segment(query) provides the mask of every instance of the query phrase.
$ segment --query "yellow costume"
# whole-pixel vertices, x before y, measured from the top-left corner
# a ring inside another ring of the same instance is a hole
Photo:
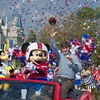
[[[7,69],[7,65],[3,62],[6,61],[8,60],[8,56],[6,55],[4,51],[0,50],[0,78],[8,78],[9,76],[8,70]],[[9,84],[3,83],[5,84],[0,84],[0,89],[7,90],[9,88]]]

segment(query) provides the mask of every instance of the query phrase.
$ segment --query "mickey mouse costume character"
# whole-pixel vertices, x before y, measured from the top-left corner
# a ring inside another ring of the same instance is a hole
[[[27,63],[24,70],[24,74],[26,75],[26,78],[33,79],[42,78],[43,77],[47,77],[47,70],[46,72],[47,68],[48,52],[48,49],[47,48],[43,43],[39,42],[36,42],[32,43],[24,43],[21,48],[22,52],[26,55],[26,62],[27,60],[26,64]]]
[[[38,79],[42,80],[47,79],[47,62],[49,57],[48,48],[43,43],[39,42],[35,42],[33,43],[24,43],[21,48],[22,52],[26,55],[26,66],[24,68],[24,77],[27,79]],[[24,85],[24,87],[21,91],[22,99],[26,99],[27,91],[27,89],[25,87]],[[36,89],[36,94],[38,94],[38,91],[40,88],[37,90]]]

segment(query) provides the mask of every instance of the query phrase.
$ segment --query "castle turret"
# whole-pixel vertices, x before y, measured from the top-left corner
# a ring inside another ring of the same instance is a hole
[[[0,49],[3,49],[4,48],[4,44],[3,43],[5,39],[5,37],[3,33],[3,31],[1,25],[0,26]]]
[[[21,13],[19,13],[18,16],[17,25],[16,26],[23,30],[23,27],[21,17]]]
[[[0,24],[0,34],[3,34],[2,28]]]
[[[6,39],[8,26],[7,21],[7,17],[5,12],[4,10],[2,15],[1,22],[1,27],[3,31],[3,33]]]
[[[1,20],[1,25],[4,26],[6,25],[6,19],[5,12],[3,10],[2,22]]]
[[[5,51],[7,49],[7,45],[6,45],[6,49],[5,47],[5,44],[7,41],[7,30],[8,30],[7,17],[5,12],[4,10],[1,18],[0,21],[0,34],[1,32],[0,37],[1,37],[0,40],[0,45],[1,47],[0,48],[3,49],[4,49],[5,48]]]
[[[8,32],[8,36],[10,40],[10,45],[9,43],[10,48],[11,48],[16,45],[19,46],[21,46],[21,43],[25,42],[24,41],[24,36],[23,31],[24,29],[22,25],[21,14],[20,13],[13,19],[12,23],[12,27],[9,28],[10,31]]]

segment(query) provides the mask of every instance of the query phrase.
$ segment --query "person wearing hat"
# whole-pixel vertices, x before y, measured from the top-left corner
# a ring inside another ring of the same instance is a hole
[[[73,90],[74,86],[74,80],[76,71],[81,71],[82,69],[81,63],[80,62],[76,54],[70,54],[69,49],[70,51],[69,46],[69,44],[64,42],[62,42],[61,47],[61,52],[58,51],[56,43],[54,39],[54,35],[55,36],[57,32],[54,32],[53,28],[50,33],[51,45],[52,48],[54,52],[55,56],[56,60],[57,58],[58,64],[58,76],[52,81],[57,82],[60,84],[61,88],[61,92],[60,95],[61,93],[60,98],[61,96],[62,100],[66,100],[68,92],[72,90]]]
[[[53,63],[49,61],[48,63],[47,74],[48,72],[47,76],[49,81],[53,79],[54,77],[54,72]]]

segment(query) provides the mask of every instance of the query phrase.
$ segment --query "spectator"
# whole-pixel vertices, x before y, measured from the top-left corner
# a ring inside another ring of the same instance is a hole
[[[61,45],[61,52],[59,52],[57,47],[56,44],[56,43],[53,37],[55,36],[57,32],[54,32],[53,28],[50,33],[51,42],[51,46],[54,52],[55,56],[55,58],[56,58],[58,62],[58,66],[59,70],[58,71],[58,76],[52,81],[58,82],[61,86],[61,94],[60,92],[61,96],[60,97],[64,100],[66,100],[67,95],[69,91],[71,91],[74,87],[74,82],[75,74],[76,70],[81,71],[82,69],[81,63],[80,62],[77,56],[78,55],[72,54],[71,55],[69,51],[69,47],[68,43],[63,42]]]
[[[47,77],[50,81],[51,80],[54,78],[54,70],[52,62],[50,62],[48,63],[47,74],[48,72]]]
[[[74,80],[75,85],[75,89],[80,89],[81,81],[81,77],[80,72],[77,72],[75,76],[75,82]]]
[[[95,83],[99,94],[100,94],[100,66],[96,67],[95,68],[95,69],[92,74],[92,75],[94,78]]]

